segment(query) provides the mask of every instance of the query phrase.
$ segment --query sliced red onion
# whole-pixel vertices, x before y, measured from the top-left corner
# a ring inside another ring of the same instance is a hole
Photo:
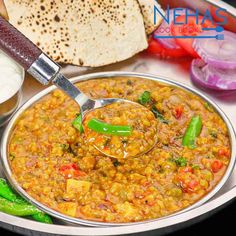
[[[203,36],[204,35],[220,37],[215,35],[224,35],[224,39],[222,40],[218,40],[215,38],[204,38],[195,39],[193,45],[194,50],[195,50],[202,59],[208,64],[212,66],[217,68],[228,69],[236,69],[236,34],[228,31],[224,31],[220,34],[216,32],[207,32],[201,35]]]
[[[174,18],[174,9],[170,9],[169,12],[170,16],[169,14],[170,24],[169,24],[164,20],[163,19],[162,23],[154,33],[153,37],[154,37],[155,41],[156,40],[164,46],[165,48],[170,49],[182,49],[176,42],[174,38],[158,38],[158,36],[171,36],[171,22],[173,22]],[[189,14],[193,13],[194,12],[189,9],[187,9]],[[183,9],[182,15],[185,15],[185,9]],[[167,10],[166,12],[166,16],[168,14]]]
[[[202,60],[198,59],[194,59],[192,63],[191,68],[191,78],[193,82],[202,86],[203,87],[212,89],[217,90],[236,90],[236,69],[221,69],[210,66],[212,65],[207,64]]]

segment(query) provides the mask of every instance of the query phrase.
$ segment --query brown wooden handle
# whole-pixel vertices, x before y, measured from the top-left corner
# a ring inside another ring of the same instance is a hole
[[[8,55],[12,58],[18,63],[26,70],[28,70],[33,63],[40,56],[42,52],[39,48],[35,45],[26,37],[13,26],[2,17],[0,15],[0,49],[2,50]]]

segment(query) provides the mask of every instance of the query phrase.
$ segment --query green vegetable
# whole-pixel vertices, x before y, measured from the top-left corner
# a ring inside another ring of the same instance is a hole
[[[17,216],[28,216],[36,214],[40,212],[37,208],[32,205],[27,204],[23,204],[12,202],[4,198],[0,197],[0,211],[4,212],[5,213]]]
[[[210,131],[210,135],[214,138],[217,138],[218,136],[217,132],[214,131]]]
[[[199,165],[193,164],[192,167],[194,169],[199,169],[201,167]]]
[[[169,121],[165,119],[163,115],[159,112],[155,106],[153,106],[151,110],[154,114],[156,118],[158,118],[161,122],[165,124],[169,124]]]
[[[13,202],[21,204],[27,204],[27,201],[26,201],[21,197],[13,192],[11,188],[10,188],[5,180],[5,179],[0,178],[0,196],[12,202]]]
[[[199,116],[194,116],[189,124],[189,125],[185,133],[182,141],[182,145],[187,147],[191,149],[197,148],[196,147],[196,143],[195,145],[196,139],[199,135],[200,135],[202,127],[202,120],[200,116],[198,115]]]
[[[187,164],[187,160],[185,158],[181,157],[180,157],[176,159],[175,160],[176,164],[181,167],[185,167]]]
[[[211,112],[214,112],[214,108],[208,103],[206,102],[204,105],[207,110]]]
[[[148,91],[144,91],[146,92],[143,92],[142,96],[141,94],[138,100],[138,102],[142,105],[144,105],[150,102],[151,100],[151,93]]]
[[[39,213],[32,215],[32,218],[37,221],[43,223],[51,224],[53,223],[51,217],[43,212],[39,212]]]
[[[117,167],[121,164],[120,163],[118,160],[115,160],[113,163],[114,166]]]
[[[104,122],[94,118],[88,122],[88,127],[94,131],[98,133],[113,135],[120,136],[127,136],[131,135],[132,129],[132,127],[130,126],[124,126],[112,125]]]
[[[11,152],[9,155],[11,161],[13,161],[15,158],[15,154],[14,156]]]
[[[18,216],[25,216],[32,215],[32,218],[38,221],[43,223],[47,223],[51,224],[52,222],[51,217],[46,214],[42,212],[32,205],[27,202],[27,201],[17,194],[13,192],[13,191],[4,179],[0,178],[0,210],[6,213],[11,214]],[[32,212],[31,215],[27,213]]]
[[[72,123],[73,127],[77,129],[77,131],[78,129],[80,133],[83,133],[84,131],[82,124],[82,115],[80,114],[78,114],[76,118]]]
[[[187,166],[187,159],[182,157],[178,157],[180,158],[170,158],[169,161],[175,162],[177,166],[183,167]]]

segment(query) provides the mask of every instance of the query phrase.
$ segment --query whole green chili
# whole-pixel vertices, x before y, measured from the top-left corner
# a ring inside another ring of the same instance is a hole
[[[199,116],[194,116],[191,120],[184,135],[182,142],[182,145],[187,147],[191,149],[197,148],[196,147],[196,138],[200,135],[202,127],[202,120],[200,116],[198,115]]]
[[[50,216],[37,209],[37,208],[30,204],[24,199],[20,196],[18,194],[14,193],[10,186],[7,183],[5,179],[0,178],[0,196],[3,200],[0,200],[0,210],[1,210],[6,213],[15,215],[20,216],[32,215],[32,218],[37,221],[44,223],[52,224],[52,220]],[[30,211],[34,212],[32,214],[28,214],[28,212],[32,212]],[[4,198],[7,201],[3,201]],[[12,208],[14,208],[15,207],[14,211]],[[2,204],[6,204],[5,206]],[[19,210],[18,212],[16,211]]]
[[[26,204],[22,204],[14,202],[12,202],[2,197],[0,197],[0,211],[4,212],[5,213],[17,216],[30,216],[36,214],[40,212],[37,208],[32,205]]]

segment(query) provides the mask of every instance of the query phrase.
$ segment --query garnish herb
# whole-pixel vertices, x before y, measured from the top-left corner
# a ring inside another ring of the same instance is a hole
[[[148,104],[151,100],[151,93],[148,91],[144,91],[146,92],[143,92],[142,96],[141,94],[138,100],[138,102],[142,105]]]
[[[214,108],[208,103],[206,103],[208,102],[204,103],[205,108],[209,111],[212,112],[214,112]]]
[[[165,124],[169,124],[169,121],[165,119],[163,115],[159,112],[155,106],[153,106],[151,110],[154,114],[156,118],[158,118],[161,122]]]
[[[187,166],[187,159],[182,157],[178,157],[180,158],[170,158],[169,161],[174,162],[175,162],[177,166],[183,167]]]

